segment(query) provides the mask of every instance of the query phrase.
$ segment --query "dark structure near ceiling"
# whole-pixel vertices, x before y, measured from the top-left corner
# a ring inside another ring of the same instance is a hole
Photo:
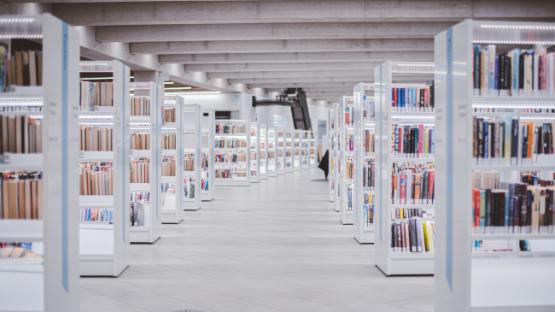
[[[306,99],[306,95],[302,88],[287,88],[281,94],[277,96],[275,100],[267,100],[257,101],[255,96],[253,99],[253,107],[259,106],[280,105],[286,106],[290,106],[295,129],[307,130],[311,130],[311,123],[310,116]]]

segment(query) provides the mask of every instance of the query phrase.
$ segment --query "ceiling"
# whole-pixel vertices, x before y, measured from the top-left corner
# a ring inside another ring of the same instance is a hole
[[[94,41],[104,44],[122,44],[133,59],[151,55],[159,66],[175,69],[184,74],[203,78],[204,84],[197,87],[208,88],[212,85],[235,86],[267,92],[280,91],[287,87],[303,87],[307,92],[307,96],[318,100],[337,101],[339,96],[352,93],[353,84],[363,81],[372,81],[374,65],[385,60],[433,61],[433,35],[466,18],[553,21],[555,17],[555,1],[531,0],[478,0],[470,1],[448,0],[381,0],[215,1],[45,0],[43,7],[73,25],[85,26],[94,37]]]

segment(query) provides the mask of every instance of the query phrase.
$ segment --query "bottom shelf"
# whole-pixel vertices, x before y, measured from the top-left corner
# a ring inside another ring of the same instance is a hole
[[[360,244],[373,244],[374,242],[374,231],[373,227],[364,227],[359,230],[355,231],[354,239]]]
[[[220,179],[216,178],[215,181],[215,185],[218,186],[247,186],[249,185],[249,181],[247,178],[243,178],[239,179],[240,178],[232,179]]]
[[[422,275],[428,275],[430,276],[434,274],[434,259],[435,257],[433,252],[427,253],[401,253],[389,252],[389,259],[386,259],[386,263],[377,263],[376,266],[387,276],[408,276],[413,275],[417,276]]]
[[[0,300],[0,311],[44,311],[44,268],[41,261],[4,261],[4,258],[0,263],[0,297],[5,298],[9,298],[9,300]]]
[[[533,258],[518,258],[472,259],[471,288],[471,301],[472,311],[555,311],[555,296],[553,296],[553,281],[555,281],[555,262],[553,257],[535,257]]]

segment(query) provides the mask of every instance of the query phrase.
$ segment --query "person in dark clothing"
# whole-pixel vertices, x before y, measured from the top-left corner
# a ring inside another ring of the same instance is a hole
[[[328,179],[329,165],[329,150],[326,150],[326,151],[321,160],[318,167],[324,171],[326,180]]]

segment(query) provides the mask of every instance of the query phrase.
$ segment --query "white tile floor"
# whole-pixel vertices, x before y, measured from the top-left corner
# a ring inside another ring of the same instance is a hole
[[[201,211],[186,213],[186,221],[178,225],[163,225],[163,238],[154,245],[131,245],[130,268],[119,278],[81,278],[81,311],[109,312],[114,311],[147,311],[166,312],[186,310],[213,312],[293,312],[297,311],[342,312],[387,312],[432,311],[433,277],[408,277],[386,278],[373,266],[373,249],[371,245],[358,245],[352,238],[352,226],[340,226],[339,217],[331,208],[327,194],[327,183],[322,180],[323,172],[314,170],[285,175],[245,187],[219,188],[215,201],[205,204]]]

